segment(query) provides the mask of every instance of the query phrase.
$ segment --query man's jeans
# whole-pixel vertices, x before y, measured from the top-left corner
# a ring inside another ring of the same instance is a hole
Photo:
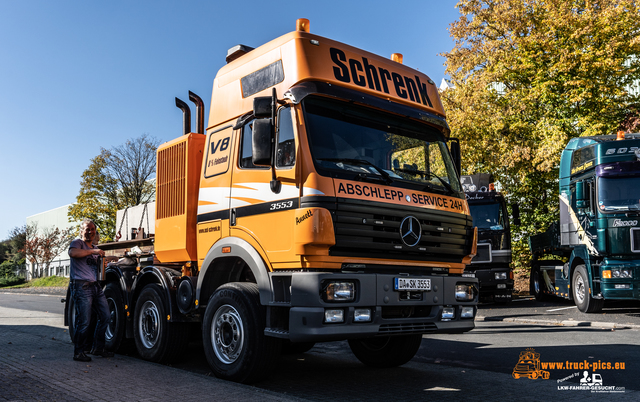
[[[108,325],[110,316],[107,302],[102,289],[98,282],[70,281],[71,293],[75,306],[76,311],[74,339],[74,354],[78,354],[83,351],[92,349],[91,345],[88,344],[92,310],[97,313],[97,322],[93,338],[93,349],[99,350],[104,350],[105,342],[105,332]]]

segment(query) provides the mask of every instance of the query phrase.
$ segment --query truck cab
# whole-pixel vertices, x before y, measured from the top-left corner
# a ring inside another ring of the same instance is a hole
[[[512,257],[510,223],[506,203],[503,195],[495,190],[492,174],[481,173],[473,175],[462,176],[461,181],[473,220],[473,225],[478,231],[477,253],[465,270],[465,275],[476,277],[479,282],[481,298],[490,299],[496,302],[511,302],[514,285],[513,272],[511,266]],[[514,220],[520,220],[515,207],[514,212]]]

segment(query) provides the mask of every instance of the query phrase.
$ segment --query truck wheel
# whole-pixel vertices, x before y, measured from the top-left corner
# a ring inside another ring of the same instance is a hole
[[[572,286],[573,298],[576,305],[581,312],[588,313],[601,312],[604,303],[604,299],[595,299],[592,297],[591,290],[589,286],[589,281],[586,268],[584,264],[576,266],[572,281]]]
[[[315,342],[293,342],[285,340],[282,345],[282,354],[285,355],[301,354],[305,353],[311,349],[315,346]]]
[[[410,361],[417,352],[420,347],[422,339],[422,335],[411,335],[388,337],[382,337],[359,339],[352,339],[348,341],[350,347],[356,358],[366,365],[372,367],[383,368],[400,366]]]
[[[542,274],[538,265],[533,265],[531,269],[530,278],[530,294],[535,297],[537,301],[546,301],[550,299],[549,295],[543,292],[543,289],[546,289],[546,284],[543,279]]]
[[[112,282],[107,284],[104,290],[104,293],[108,304],[110,316],[109,321],[105,334],[105,349],[116,352],[120,349],[124,349],[127,344],[125,337],[126,313],[125,315],[124,303],[121,290],[117,283]]]
[[[182,355],[189,341],[189,327],[184,323],[172,323],[167,320],[168,314],[165,301],[165,296],[161,287],[157,284],[150,284],[143,289],[136,304],[134,319],[134,337],[137,350],[141,357],[146,360],[162,363],[174,361],[178,357]]]
[[[204,315],[202,327],[204,351],[209,365],[218,378],[244,383],[251,383],[257,381],[269,373],[270,366],[276,362],[281,350],[281,340],[276,338],[264,336],[264,331],[266,324],[266,308],[260,305],[258,285],[252,283],[228,283],[217,289],[210,299]]]

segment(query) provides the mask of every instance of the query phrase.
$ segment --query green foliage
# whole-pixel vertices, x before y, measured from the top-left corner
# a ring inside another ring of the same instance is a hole
[[[560,154],[569,139],[579,136],[609,134],[621,128],[629,128],[638,121],[639,96],[628,91],[630,85],[640,79],[640,23],[638,2],[631,0],[608,1],[552,0],[462,0],[457,4],[462,17],[449,27],[456,46],[447,54],[446,68],[454,87],[445,91],[442,96],[453,136],[461,139],[464,171],[469,174],[480,172],[492,173],[510,202],[520,204],[522,225],[513,228],[514,234],[513,250],[516,269],[527,267],[530,256],[527,240],[530,235],[545,230],[550,223],[558,219],[558,170]]]
[[[81,221],[85,218],[92,219],[98,228],[101,242],[109,242],[115,239],[117,210],[147,202],[153,201],[155,194],[155,187],[149,181],[155,173],[156,162],[155,154],[159,141],[144,134],[139,138],[128,140],[125,144],[109,149],[101,148],[100,154],[91,160],[90,166],[83,172],[82,176],[80,192],[76,199],[76,203],[69,208],[68,215],[70,221]]]
[[[0,246],[0,261],[10,260],[14,263],[18,263],[25,258],[24,251],[26,236],[26,224],[18,227],[15,227],[9,231],[9,239],[2,242]]]
[[[13,286],[24,282],[24,279],[17,276],[16,271],[24,264],[24,260],[21,261],[21,264],[19,264],[10,260],[6,260],[0,264],[0,287]]]
[[[5,277],[0,277],[0,288],[14,286],[24,284],[25,280],[26,279],[15,276],[9,276]]]
[[[67,287],[69,283],[69,278],[65,277],[55,276],[49,276],[47,277],[39,278],[28,282],[28,287]]]

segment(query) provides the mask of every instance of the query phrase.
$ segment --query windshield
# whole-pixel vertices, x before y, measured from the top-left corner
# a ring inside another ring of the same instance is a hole
[[[476,226],[480,229],[499,230],[503,230],[501,209],[499,203],[492,203],[490,204],[470,204],[469,206],[473,220],[473,226]]]
[[[404,183],[418,185],[420,189],[427,190],[431,189],[448,193],[461,191],[449,153],[441,133],[426,124],[342,102],[319,98],[306,97],[303,104],[308,136],[315,165],[319,173],[349,179],[379,181],[389,184]]]
[[[640,210],[640,177],[618,176],[610,176],[608,177],[602,177],[598,178],[598,208],[602,211],[617,211]]]

